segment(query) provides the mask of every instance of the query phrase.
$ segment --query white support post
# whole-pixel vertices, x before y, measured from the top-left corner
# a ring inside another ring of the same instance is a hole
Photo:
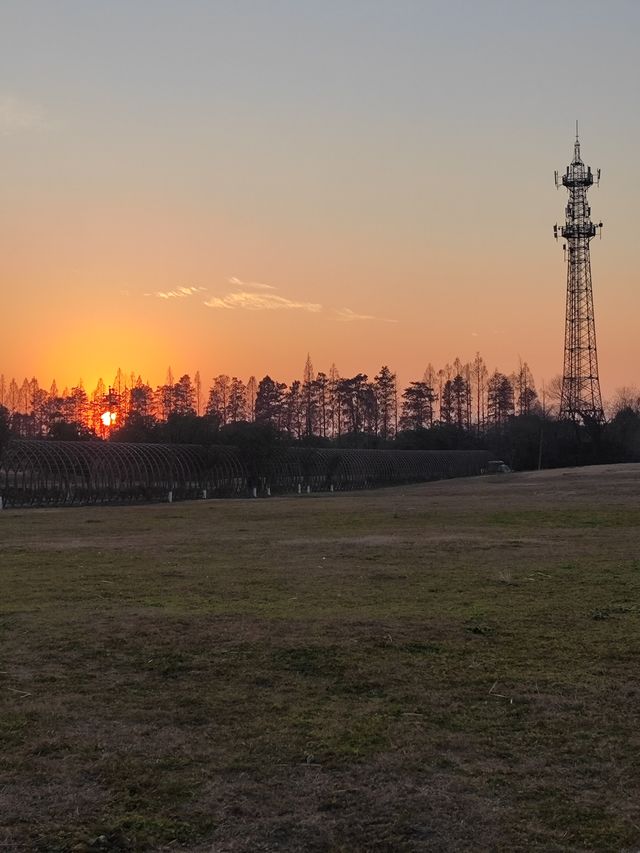
[[[169,504],[173,502],[173,491],[171,490],[169,490],[167,498]]]

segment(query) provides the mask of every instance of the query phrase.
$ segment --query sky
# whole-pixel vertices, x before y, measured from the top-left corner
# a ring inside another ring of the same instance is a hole
[[[175,376],[199,370],[204,384],[220,373],[277,377],[286,383],[301,376],[308,352],[316,370],[374,374],[387,363],[403,383],[420,378],[426,366],[483,356],[490,370],[512,371],[527,360],[539,386],[562,371],[566,274],[561,245],[553,241],[552,226],[563,221],[566,191],[554,188],[553,170],[563,171],[571,159],[577,118],[585,163],[602,170],[601,186],[590,191],[593,218],[606,226],[591,250],[600,375],[604,397],[637,383],[640,348],[636,245],[640,204],[639,2],[521,0],[152,0],[2,0],[0,67],[0,371],[8,378],[37,377],[42,385],[109,382],[118,367],[159,384],[170,365]]]

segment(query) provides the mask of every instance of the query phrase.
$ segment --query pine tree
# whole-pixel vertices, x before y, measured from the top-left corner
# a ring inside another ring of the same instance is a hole
[[[396,395],[396,374],[395,376],[385,364],[374,378],[374,389],[377,405],[378,431],[381,438],[386,440],[394,435],[395,427]]]
[[[275,381],[268,374],[260,382],[256,393],[255,408],[255,422],[269,423],[273,424],[278,430],[281,426],[283,413],[284,399],[284,393],[286,388],[286,384]]]
[[[418,430],[430,427],[433,422],[433,406],[435,395],[432,387],[425,381],[411,382],[402,395],[402,413],[400,421],[401,430]]]

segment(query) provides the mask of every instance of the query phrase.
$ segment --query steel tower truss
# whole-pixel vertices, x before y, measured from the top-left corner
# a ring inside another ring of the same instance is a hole
[[[580,144],[576,126],[576,138],[574,148],[574,157],[560,181],[556,172],[556,186],[562,185],[568,189],[569,199],[566,209],[566,224],[560,228],[554,225],[554,235],[557,239],[559,231],[566,243],[563,247],[568,254],[567,263],[567,283],[564,358],[560,411],[560,417],[578,422],[600,422],[604,420],[599,380],[590,259],[590,241],[602,227],[602,222],[595,224],[591,221],[591,211],[587,199],[587,191],[593,185],[594,179],[591,169],[583,163],[580,154]],[[595,180],[599,183],[600,175],[599,169]]]

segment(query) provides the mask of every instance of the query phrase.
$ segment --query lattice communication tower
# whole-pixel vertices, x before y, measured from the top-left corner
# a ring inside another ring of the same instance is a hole
[[[587,423],[602,423],[604,418],[599,380],[590,258],[590,241],[602,227],[602,222],[595,224],[591,221],[591,211],[587,199],[587,192],[594,182],[593,172],[581,159],[577,122],[573,160],[560,180],[557,171],[555,175],[556,188],[562,185],[567,188],[569,196],[564,227],[554,226],[554,235],[557,239],[559,233],[566,241],[563,248],[567,254],[567,282],[564,359],[560,409],[560,418]],[[598,168],[595,181],[599,184],[600,172]]]

